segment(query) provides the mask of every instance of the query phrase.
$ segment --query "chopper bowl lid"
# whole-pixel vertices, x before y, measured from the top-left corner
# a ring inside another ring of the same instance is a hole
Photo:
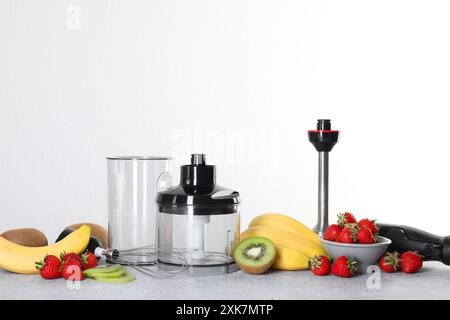
[[[216,185],[214,187],[210,192],[188,193],[183,186],[179,185],[157,193],[157,201],[159,212],[174,214],[214,215],[223,214],[229,214],[236,213],[241,202],[239,192]]]
[[[206,156],[203,154],[191,154],[191,164],[181,166],[180,179],[180,184],[158,193],[156,201],[160,212],[175,214],[190,214],[199,215],[226,214],[235,213],[240,202],[239,192],[217,185],[215,175],[216,171],[215,166],[206,164]]]

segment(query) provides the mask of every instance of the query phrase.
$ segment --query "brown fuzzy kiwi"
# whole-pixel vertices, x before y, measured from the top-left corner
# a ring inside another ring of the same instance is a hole
[[[93,223],[77,223],[79,224],[74,224],[67,227],[65,229],[71,230],[75,230],[84,225],[86,225],[90,226],[91,230],[91,237],[95,237],[99,240],[100,240],[104,248],[108,248],[108,232],[103,226]]]
[[[2,237],[6,239],[19,245],[30,247],[39,247],[48,245],[48,240],[44,233],[39,230],[32,228],[22,228],[18,229],[14,229],[6,231],[0,235]]]

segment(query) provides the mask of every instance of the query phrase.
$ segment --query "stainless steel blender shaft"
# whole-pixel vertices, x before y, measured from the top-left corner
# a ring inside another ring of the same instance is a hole
[[[320,151],[322,152],[318,152],[319,158],[319,164],[318,187],[318,212],[317,223],[313,230],[321,236],[323,235],[328,227],[328,194],[329,172],[329,152]]]

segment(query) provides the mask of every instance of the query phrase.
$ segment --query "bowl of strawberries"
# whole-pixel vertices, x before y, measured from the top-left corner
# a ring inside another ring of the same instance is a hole
[[[351,257],[357,261],[357,273],[367,273],[367,268],[371,265],[377,265],[379,258],[383,256],[391,243],[390,239],[378,235],[378,228],[375,221],[367,218],[362,219],[358,221],[352,213],[346,212],[338,215],[337,223],[329,226],[321,238],[321,241],[332,259],[336,259],[341,256]]]

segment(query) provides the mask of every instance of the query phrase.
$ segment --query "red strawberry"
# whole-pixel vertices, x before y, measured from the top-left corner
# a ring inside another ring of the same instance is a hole
[[[350,257],[344,256],[340,256],[334,261],[331,272],[333,274],[340,277],[352,277],[356,271],[357,269],[357,261],[354,259]]]
[[[346,243],[355,243],[356,241],[356,237],[357,231],[356,224],[346,224],[343,228],[341,232],[339,234],[337,240],[337,242]]]
[[[331,241],[336,241],[342,229],[339,225],[333,224],[329,226],[323,236],[323,239]]]
[[[72,252],[68,253],[64,252],[60,254],[60,258],[62,262],[62,263],[66,262],[70,260],[74,260],[79,262],[81,265],[82,261],[78,254]]]
[[[378,228],[376,225],[376,220],[370,220],[366,218],[359,221],[358,224],[361,229],[363,228],[367,228],[371,230],[372,234],[374,234],[374,235],[378,233]]]
[[[331,266],[330,260],[325,256],[317,255],[313,257],[315,258],[310,259],[310,268],[313,273],[318,276],[322,276],[330,274]]]
[[[408,252],[404,252],[401,256],[401,268],[403,272],[408,273],[413,273],[418,272],[421,268],[423,264],[422,257],[416,253],[411,251],[406,251]]]
[[[358,223],[357,222],[355,218],[352,213],[346,212],[344,213],[340,213],[338,216],[338,225],[342,227],[346,224],[354,223]]]
[[[81,255],[82,265],[82,269],[84,270],[92,268],[96,266],[97,266],[97,259],[93,253],[88,251],[87,251]]]
[[[396,252],[391,253],[387,252],[379,261],[379,266],[383,271],[388,273],[392,273],[398,270],[400,266],[400,254]]]
[[[371,244],[375,242],[375,240],[374,236],[369,228],[361,228],[363,229],[359,229],[359,230],[356,234],[357,241],[362,244]]]
[[[56,279],[61,277],[61,272],[60,270],[61,266],[61,262],[58,257],[57,257],[53,255],[48,255],[44,257],[44,260],[35,263],[36,267],[39,271],[42,278],[47,279]]]
[[[63,278],[67,280],[79,281],[84,280],[85,277],[82,271],[82,267],[80,263],[78,261],[69,259],[67,262],[63,263],[61,270]]]

